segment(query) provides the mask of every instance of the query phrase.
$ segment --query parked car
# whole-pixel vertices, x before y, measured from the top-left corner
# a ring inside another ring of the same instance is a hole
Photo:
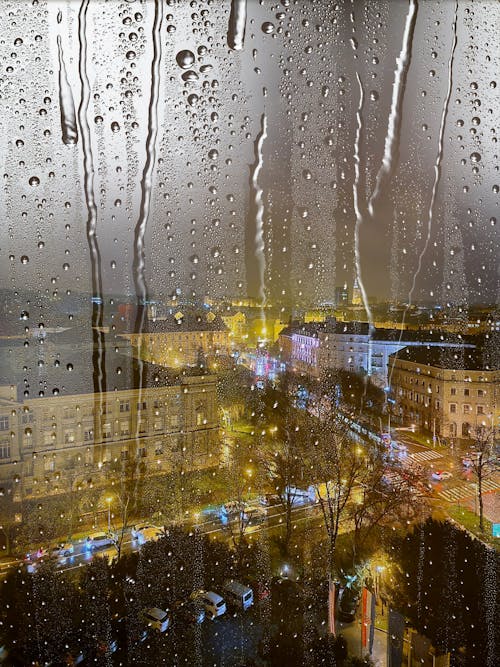
[[[253,605],[253,592],[251,588],[234,580],[225,583],[224,590],[227,602],[238,609],[246,610]]]
[[[49,553],[48,549],[42,546],[37,549],[26,554],[24,560],[26,562],[34,562],[41,559],[48,557]]]
[[[48,548],[41,547],[36,550],[28,553],[27,553],[23,560],[28,572],[33,573],[43,561],[48,559],[50,557]]]
[[[259,524],[267,520],[267,510],[262,507],[254,506],[256,507],[246,507],[244,510],[243,519],[250,525],[254,525]]]
[[[447,480],[453,478],[451,473],[452,472],[439,470],[440,471],[434,471],[432,474],[432,479],[438,481]]]
[[[201,624],[205,619],[205,608],[201,600],[188,600],[179,604],[175,611],[175,618],[189,624]]]
[[[199,591],[193,594],[192,599],[200,601],[204,607],[206,614],[206,616],[212,620],[217,617],[223,615],[227,609],[225,600],[218,594],[212,591]]]
[[[462,460],[462,465],[467,468],[471,468],[476,463],[478,456],[479,455],[475,452],[471,452],[466,454],[466,455]]]
[[[165,632],[171,626],[171,618],[168,612],[156,607],[148,608],[143,610],[140,615],[141,620],[149,627],[161,633]]]
[[[70,541],[65,543],[61,543],[51,547],[50,554],[51,557],[54,558],[68,557],[74,553],[74,546]]]
[[[96,532],[91,534],[86,538],[84,546],[85,549],[91,551],[113,545],[116,541],[116,537],[114,534],[106,532]]]
[[[131,535],[133,539],[138,539],[140,533],[146,530],[154,529],[156,530],[160,530],[159,527],[149,522],[141,522],[132,526],[131,531]]]
[[[338,618],[342,621],[350,623],[350,622],[354,621],[357,608],[359,603],[360,595],[356,589],[350,588],[345,588],[342,592],[338,608]]]
[[[164,531],[156,527],[150,526],[137,532],[137,542],[141,545],[149,541],[156,541],[164,536]]]
[[[258,500],[261,505],[265,507],[275,506],[276,505],[280,505],[281,501],[279,494],[264,494],[266,495],[259,496]]]

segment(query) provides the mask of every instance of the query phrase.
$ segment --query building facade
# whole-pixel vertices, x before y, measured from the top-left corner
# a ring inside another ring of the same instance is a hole
[[[391,386],[391,392],[395,401],[393,413],[399,422],[407,427],[412,425],[432,433],[437,437],[455,440],[469,439],[476,427],[483,426],[499,430],[500,422],[499,402],[500,398],[499,369],[492,367],[486,360],[482,350],[458,348],[437,348],[407,348],[392,356],[393,367]]]
[[[416,347],[455,346],[456,342],[447,342],[443,334],[439,332],[397,330],[393,329],[374,329],[370,334],[368,322],[345,322],[329,317],[323,322],[310,322],[291,324],[280,333],[279,339],[280,351],[283,360],[293,369],[318,378],[325,369],[337,369],[370,376],[375,384],[384,388],[388,386],[391,369],[389,362],[392,354],[408,346]],[[474,343],[464,342],[463,346],[473,348]]]
[[[0,397],[0,486],[11,491],[15,500],[85,489],[105,484],[114,468],[139,462],[147,474],[167,473],[176,470],[190,471],[216,466],[219,462],[219,424],[216,394],[216,377],[207,375],[181,375],[167,383],[159,368],[154,368],[154,378],[147,377],[149,386],[138,389],[131,378],[130,386],[97,395],[89,392],[47,396],[17,401],[7,394],[12,387],[1,388]]]
[[[200,362],[200,358],[213,359],[220,355],[226,356],[230,354],[231,348],[230,330],[222,320],[220,316],[210,311],[193,311],[189,309],[180,309],[175,311],[171,309],[163,318],[146,321],[142,332],[130,331],[121,331],[121,336],[129,341],[138,356],[145,360],[168,367],[198,366]]]

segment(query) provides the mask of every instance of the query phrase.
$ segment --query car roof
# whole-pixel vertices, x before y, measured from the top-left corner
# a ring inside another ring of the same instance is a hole
[[[225,590],[231,591],[239,595],[243,595],[249,593],[247,592],[252,592],[250,588],[241,583],[237,581],[227,581],[224,586]]]
[[[211,601],[211,602],[216,603],[217,603],[224,599],[221,596],[216,593],[212,591],[208,591],[203,593],[203,596]]]
[[[94,539],[98,538],[105,537],[107,538],[108,536],[106,532],[102,531],[103,532],[97,532],[89,534],[87,539]]]
[[[152,608],[148,608],[144,610],[144,613],[156,619],[161,621],[165,619],[168,615],[168,612],[156,607]]]

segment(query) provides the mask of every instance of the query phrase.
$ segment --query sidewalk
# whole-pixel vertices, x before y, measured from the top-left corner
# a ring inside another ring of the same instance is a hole
[[[387,616],[382,614],[381,604],[377,604],[376,609],[374,638],[371,656],[374,662],[377,667],[387,667]],[[337,634],[342,634],[347,641],[349,654],[359,657],[364,657],[369,651],[362,649],[361,621],[358,617],[354,622],[346,624],[340,621],[336,621],[336,628]]]

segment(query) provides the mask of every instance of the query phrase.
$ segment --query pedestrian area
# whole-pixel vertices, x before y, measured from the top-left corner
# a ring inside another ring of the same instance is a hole
[[[415,462],[420,463],[427,461],[435,460],[443,457],[442,453],[432,450],[426,450],[419,452],[413,453],[409,455],[409,458]]]
[[[470,498],[475,496],[477,492],[475,483],[463,482],[465,483],[443,490],[438,493],[439,497],[451,503]],[[483,481],[482,487],[483,493],[494,492],[500,490],[500,480],[491,479]]]

